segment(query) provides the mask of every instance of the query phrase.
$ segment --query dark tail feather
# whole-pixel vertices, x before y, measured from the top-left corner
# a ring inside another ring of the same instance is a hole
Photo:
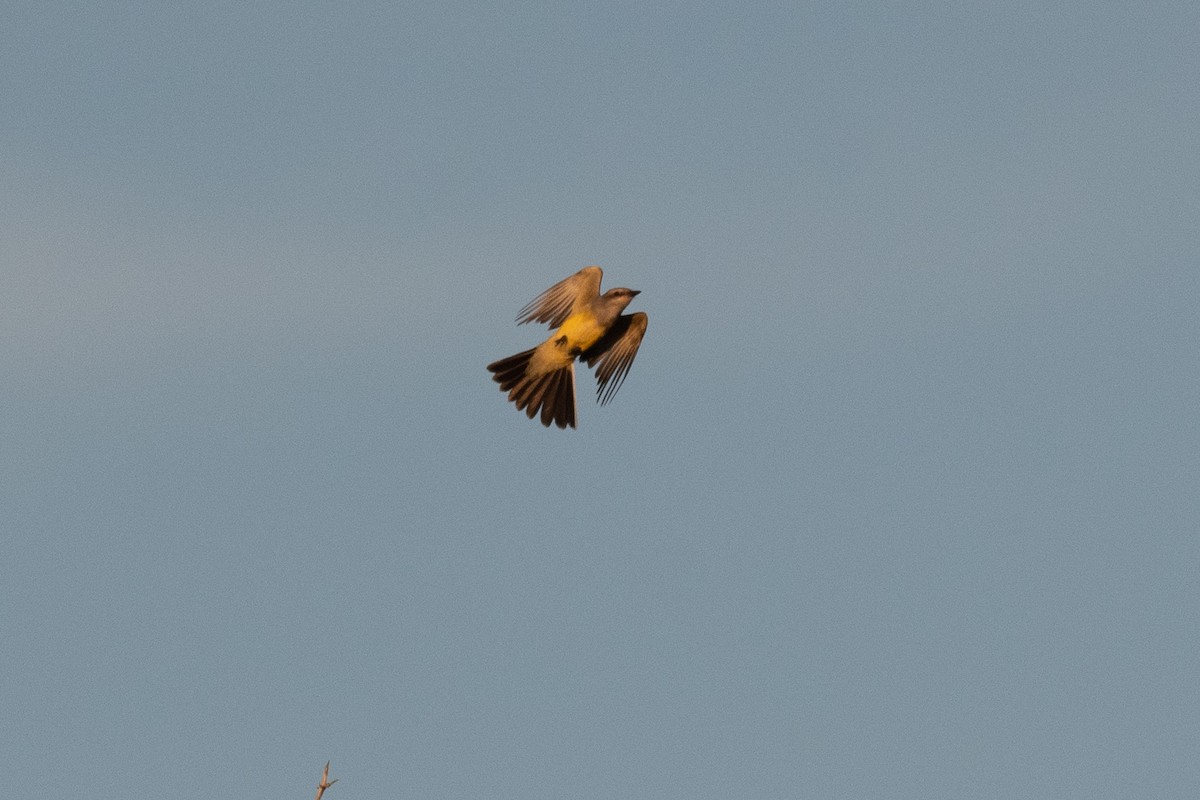
[[[576,428],[575,409],[574,369],[571,365],[554,373],[555,383],[551,386],[551,391],[543,408],[541,418],[542,424],[548,427],[552,421],[561,428],[569,427]]]
[[[488,365],[487,369],[493,373],[493,380],[500,384],[501,390],[506,392],[513,388],[521,379],[524,375],[529,362],[536,350],[531,349],[494,362]]]
[[[493,380],[499,384],[501,390],[508,393],[508,398],[531,419],[540,413],[542,425],[548,427],[553,423],[560,428],[575,427],[575,393],[573,364],[549,373],[526,378],[529,363],[535,351],[531,349],[489,364],[487,369],[493,373]]]

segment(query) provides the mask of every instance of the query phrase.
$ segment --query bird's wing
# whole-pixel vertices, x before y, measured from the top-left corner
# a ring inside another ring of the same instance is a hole
[[[520,311],[517,318],[518,325],[534,321],[548,323],[552,329],[559,327],[570,314],[578,299],[598,296],[603,271],[597,266],[588,266],[543,292]]]
[[[607,404],[622,384],[637,353],[647,328],[648,318],[645,313],[639,312],[630,315],[621,315],[597,343],[580,355],[590,367],[596,366],[595,372],[598,384],[597,399],[601,405]]]

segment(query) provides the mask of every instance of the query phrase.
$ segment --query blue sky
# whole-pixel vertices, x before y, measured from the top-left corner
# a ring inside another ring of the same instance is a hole
[[[14,797],[82,797],[102,782],[127,797],[305,797],[330,758],[336,797],[955,798],[1196,797],[1200,706],[1200,437],[1197,427],[1200,272],[1200,14],[1192,3],[648,4],[9,3],[0,37],[0,210],[0,529],[0,711],[6,787]],[[547,286],[592,262],[606,268],[605,286],[636,287],[650,330],[628,379],[611,406],[595,406],[583,374],[578,431],[545,430],[505,404],[483,365],[536,343],[545,331],[512,325],[517,310]]]

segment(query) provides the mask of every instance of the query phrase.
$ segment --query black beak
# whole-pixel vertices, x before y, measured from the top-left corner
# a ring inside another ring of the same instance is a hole
[[[629,290],[631,295],[631,296],[635,296],[641,293],[641,291],[639,290]]]

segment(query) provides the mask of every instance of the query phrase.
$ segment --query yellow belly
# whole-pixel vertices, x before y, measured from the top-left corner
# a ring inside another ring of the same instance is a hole
[[[566,346],[570,352],[580,352],[586,350],[598,341],[604,332],[591,315],[571,314],[555,333],[553,338],[557,340],[566,335],[567,340]]]

